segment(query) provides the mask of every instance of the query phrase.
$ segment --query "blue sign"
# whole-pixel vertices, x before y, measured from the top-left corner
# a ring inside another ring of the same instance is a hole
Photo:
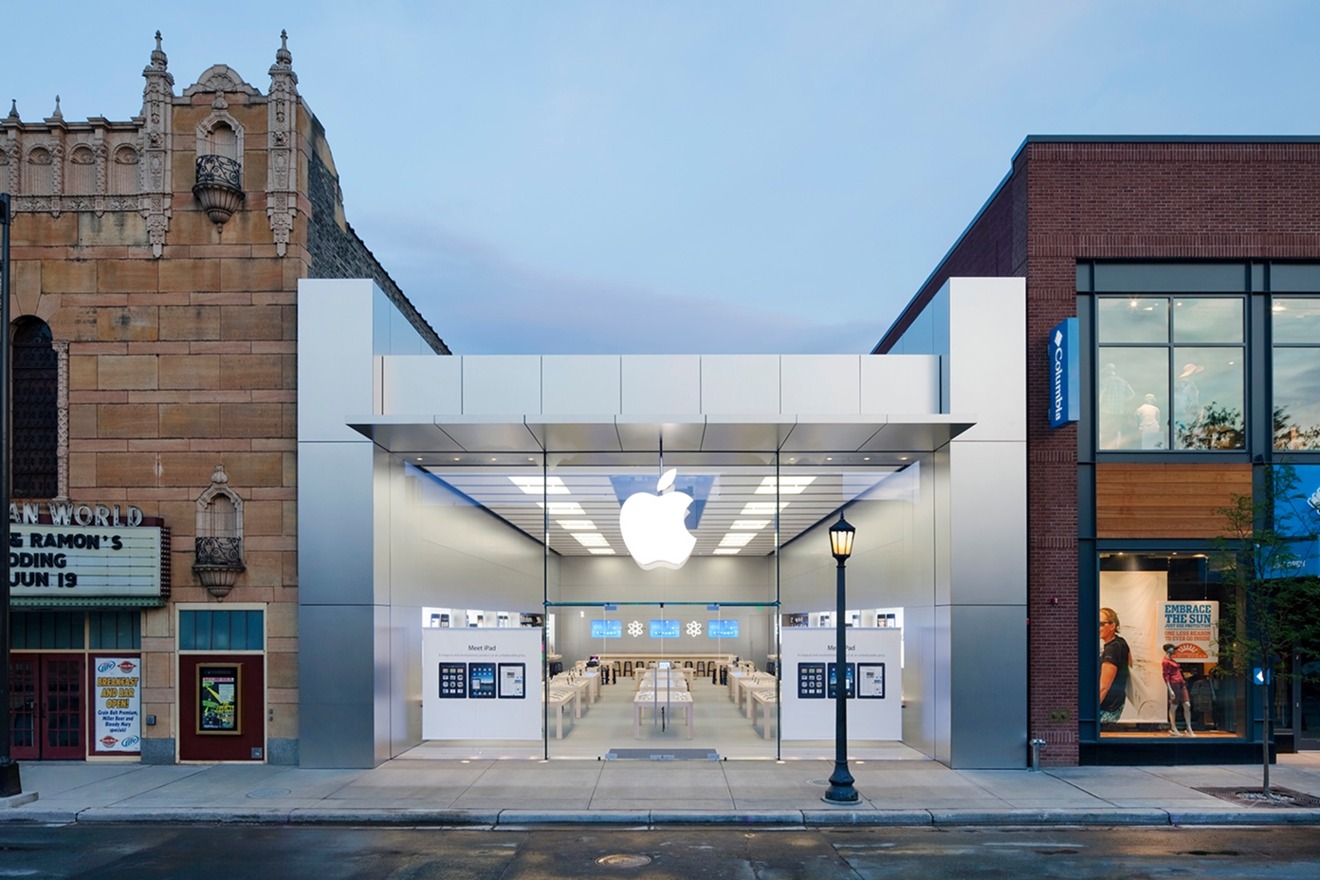
[[[739,621],[735,619],[729,620],[708,620],[707,629],[707,636],[711,638],[739,638]]]
[[[1252,673],[1252,683],[1256,685],[1267,685],[1271,684],[1271,670],[1267,667],[1254,667]]]
[[[653,619],[649,621],[649,632],[650,638],[680,638],[681,630],[680,620],[661,620]]]
[[[620,620],[591,620],[591,638],[621,638],[622,634],[622,624]]]
[[[1275,488],[1274,505],[1274,527],[1277,534],[1288,539],[1288,552],[1278,565],[1264,573],[1268,577],[1320,575],[1320,465],[1275,465],[1273,478]]]
[[[1073,317],[1062,320],[1050,333],[1048,348],[1048,366],[1050,378],[1049,419],[1051,427],[1056,428],[1068,423],[1078,421],[1080,408],[1080,393],[1078,331],[1078,318]]]

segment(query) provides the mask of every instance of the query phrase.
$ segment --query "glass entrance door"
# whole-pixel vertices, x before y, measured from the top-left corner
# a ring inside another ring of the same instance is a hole
[[[722,758],[776,757],[778,680],[765,667],[775,650],[772,606],[693,601],[653,603],[635,601],[556,606],[557,640],[564,671],[547,679],[543,700],[549,757],[575,757],[714,760]]]

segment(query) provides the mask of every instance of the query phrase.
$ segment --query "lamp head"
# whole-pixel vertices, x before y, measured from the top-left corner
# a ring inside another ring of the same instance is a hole
[[[831,551],[834,557],[841,562],[846,561],[852,553],[855,528],[844,520],[842,511],[840,511],[839,521],[829,528]]]

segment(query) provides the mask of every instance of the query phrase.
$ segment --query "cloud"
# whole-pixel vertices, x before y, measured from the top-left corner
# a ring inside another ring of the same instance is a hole
[[[820,304],[818,298],[804,299],[804,313],[790,313],[763,308],[755,301],[721,300],[682,295],[617,280],[574,276],[517,262],[489,243],[452,231],[394,220],[379,223],[364,240],[381,243],[372,247],[378,258],[456,354],[685,353],[861,353],[869,351],[887,326],[883,317],[829,323],[812,320],[805,311]]]

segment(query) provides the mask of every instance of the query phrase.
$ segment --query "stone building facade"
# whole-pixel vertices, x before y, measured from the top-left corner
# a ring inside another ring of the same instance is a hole
[[[52,541],[105,543],[120,532],[91,535],[98,527],[160,530],[160,580],[153,596],[117,588],[113,576],[65,589],[49,587],[57,571],[14,574],[14,688],[27,711],[14,716],[16,758],[139,757],[143,761],[240,760],[297,763],[299,732],[296,446],[296,291],[301,278],[372,277],[437,354],[449,352],[345,221],[335,166],[322,127],[303,101],[283,34],[264,93],[224,64],[212,66],[178,94],[158,35],[147,66],[141,113],[125,121],[64,119],[58,104],[45,120],[25,122],[15,106],[0,122],[0,187],[11,194],[11,339],[33,371],[15,370],[15,481],[11,520],[24,550]],[[122,718],[137,713],[141,744],[122,728],[105,734],[107,689]],[[57,557],[33,552],[15,562],[55,566]],[[117,661],[125,671],[137,661],[140,670],[105,676],[99,667]]]

